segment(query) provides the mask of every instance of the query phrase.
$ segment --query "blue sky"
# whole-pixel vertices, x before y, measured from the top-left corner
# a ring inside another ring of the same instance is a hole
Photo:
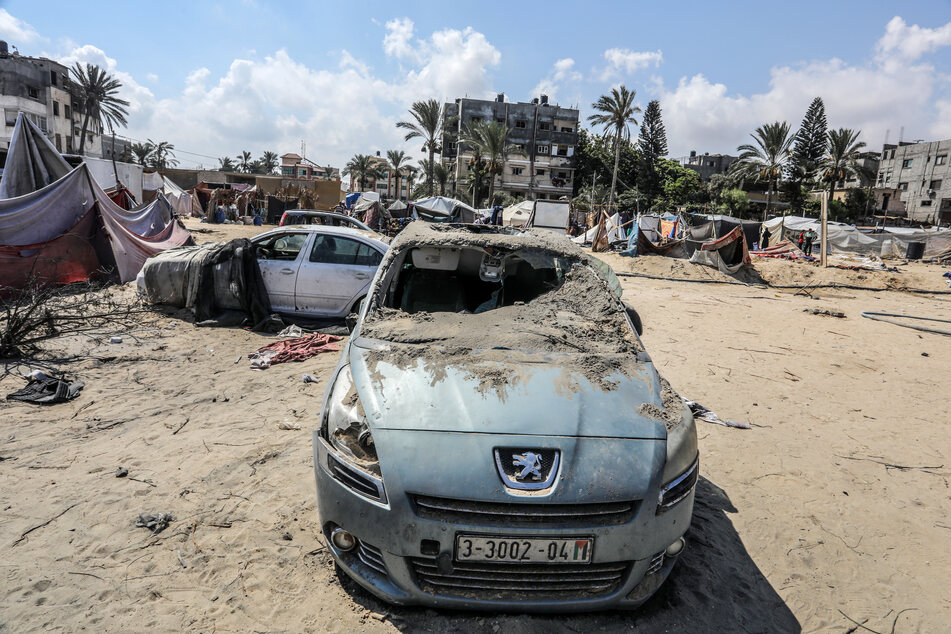
[[[414,99],[488,96],[502,90],[510,100],[527,100],[544,90],[562,105],[580,105],[585,116],[597,96],[619,82],[636,89],[642,107],[653,98],[661,100],[672,157],[691,150],[731,153],[758,124],[782,118],[797,126],[809,101],[817,94],[825,98],[830,125],[863,129],[863,139],[873,148],[904,133],[904,139],[951,137],[951,2],[799,2],[782,12],[772,12],[762,3],[519,2],[448,3],[422,2],[274,3],[251,0],[228,2],[105,3],[88,0],[83,3],[0,1],[0,34],[25,54],[102,64],[119,77],[132,104],[128,137],[172,141],[184,166],[215,164],[214,157],[250,150],[298,151],[304,139],[309,157],[323,164],[341,165],[353,154],[400,148],[419,154],[418,144],[403,142],[394,125]]]

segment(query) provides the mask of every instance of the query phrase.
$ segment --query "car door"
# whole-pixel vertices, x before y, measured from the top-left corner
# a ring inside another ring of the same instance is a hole
[[[296,309],[295,301],[298,272],[304,253],[309,251],[304,247],[309,244],[310,235],[306,232],[289,230],[278,232],[264,237],[255,242],[255,253],[273,311],[287,313],[293,313]]]
[[[346,315],[355,301],[365,294],[382,258],[380,250],[368,243],[351,237],[328,233],[315,233],[308,255],[302,262],[297,280],[296,304],[299,311],[322,316],[337,316]]]

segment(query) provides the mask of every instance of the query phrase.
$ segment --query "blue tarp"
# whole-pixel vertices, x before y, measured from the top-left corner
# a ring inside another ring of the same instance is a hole
[[[351,193],[346,195],[345,200],[345,205],[347,209],[351,209],[353,204],[359,199],[363,192],[357,192],[355,193]]]

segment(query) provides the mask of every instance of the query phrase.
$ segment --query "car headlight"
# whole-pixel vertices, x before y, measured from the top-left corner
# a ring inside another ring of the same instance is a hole
[[[350,368],[346,366],[338,374],[327,401],[324,425],[325,437],[334,449],[341,454],[344,459],[358,467],[379,476],[380,472],[378,459],[375,447],[358,394],[354,385]]]
[[[333,478],[356,494],[383,505],[388,503],[374,443],[348,365],[338,373],[326,402],[322,430],[325,449],[322,453],[326,458],[326,468]]]
[[[699,471],[699,457],[695,423],[690,409],[685,406],[681,423],[668,431],[666,464],[663,473],[664,484],[659,495],[657,513],[662,513],[670,509],[686,497],[698,481]]]

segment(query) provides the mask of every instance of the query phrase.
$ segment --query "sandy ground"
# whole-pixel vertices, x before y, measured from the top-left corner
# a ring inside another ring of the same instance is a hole
[[[0,445],[0,631],[393,631],[532,632],[645,631],[852,631],[847,616],[879,632],[946,631],[951,620],[951,438],[946,392],[951,373],[951,339],[861,318],[869,310],[951,318],[951,296],[833,289],[796,296],[793,291],[624,277],[625,298],[643,315],[645,344],[659,369],[678,391],[728,418],[749,421],[753,429],[741,430],[699,423],[702,474],[687,548],[665,587],[641,611],[552,617],[461,613],[387,607],[348,582],[338,580],[317,532],[310,434],[336,353],[260,371],[249,370],[247,354],[273,339],[237,329],[198,329],[175,314],[156,312],[119,344],[108,344],[108,336],[49,342],[39,360],[4,366],[0,394],[10,393],[24,382],[10,373],[39,365],[70,371],[87,383],[79,399],[47,408],[1,401],[3,441]],[[679,277],[719,276],[717,272],[654,256],[631,261],[611,255],[604,257],[618,271],[660,274],[667,268]],[[939,291],[941,268],[919,265],[864,278],[870,287],[885,283],[888,274]],[[810,271],[792,262],[757,264],[762,278],[817,274],[851,281],[855,272]],[[138,512],[171,512],[176,520],[156,537],[133,525]],[[260,228],[203,225],[202,241],[252,234]],[[828,308],[846,313],[844,320],[804,313],[802,308]],[[320,377],[319,385],[302,383],[303,372]],[[114,477],[119,465],[129,469],[129,478]]]

